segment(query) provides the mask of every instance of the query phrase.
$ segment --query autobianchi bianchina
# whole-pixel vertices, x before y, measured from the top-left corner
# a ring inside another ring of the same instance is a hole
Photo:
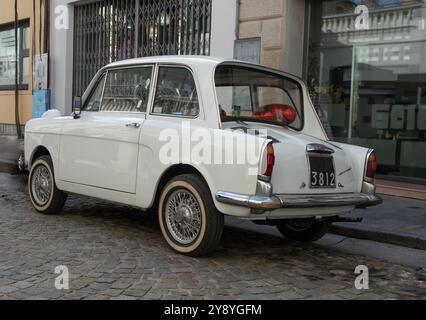
[[[27,122],[25,133],[25,155],[20,160],[21,165],[29,168],[29,195],[36,211],[46,214],[55,214],[61,211],[70,192],[133,206],[146,210],[157,210],[162,233],[169,246],[179,253],[194,256],[206,254],[215,249],[222,236],[225,215],[275,225],[286,238],[301,241],[315,241],[326,233],[332,222],[349,220],[343,217],[355,208],[379,204],[382,200],[375,195],[375,183],[376,159],[374,151],[365,148],[329,141],[310,100],[306,86],[300,79],[289,74],[257,65],[208,57],[188,56],[168,56],[137,59],[113,63],[99,70],[82,97],[74,99],[74,113],[64,117],[56,110],[49,111],[40,119]],[[216,141],[243,138],[245,147],[235,153],[245,156],[244,150],[256,150],[250,161],[235,163],[202,162],[180,155],[171,163],[159,158],[165,145],[161,138],[165,130],[172,130],[179,139],[168,141],[169,145],[175,141],[180,151],[189,143],[182,138],[186,127],[192,133],[201,128],[215,138],[206,143],[205,149],[219,150],[224,155],[234,152],[236,147]]]

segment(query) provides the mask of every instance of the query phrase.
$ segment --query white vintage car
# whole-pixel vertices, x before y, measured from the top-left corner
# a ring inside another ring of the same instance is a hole
[[[224,226],[224,214],[275,226],[286,238],[302,241],[314,241],[324,235],[333,221],[350,221],[342,217],[357,207],[368,207],[382,202],[375,194],[376,157],[373,150],[329,141],[312,104],[305,83],[289,74],[257,65],[208,57],[188,56],[171,56],[136,59],[113,63],[101,69],[94,78],[82,98],[76,98],[72,116],[61,116],[58,110],[48,111],[42,118],[27,122],[25,133],[25,158],[20,161],[29,167],[29,194],[34,207],[39,213],[57,214],[64,206],[68,193],[79,194],[149,210],[155,207],[164,238],[173,249],[182,254],[197,256],[210,252],[219,244]]]

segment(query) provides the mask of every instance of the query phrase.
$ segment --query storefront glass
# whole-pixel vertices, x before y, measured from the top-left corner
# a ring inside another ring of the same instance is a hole
[[[5,90],[10,90],[14,89],[15,83],[15,62],[16,58],[15,53],[15,32],[14,25],[0,26],[0,91]],[[18,37],[18,60],[19,58],[18,69],[19,74],[18,81],[19,89],[26,90],[28,86],[30,62],[29,59],[29,20],[19,22]]]
[[[334,140],[374,148],[378,153],[379,173],[383,175],[426,179],[426,0],[336,0],[328,1],[310,1],[310,15],[308,69],[307,79],[313,101],[322,119],[329,136]]]

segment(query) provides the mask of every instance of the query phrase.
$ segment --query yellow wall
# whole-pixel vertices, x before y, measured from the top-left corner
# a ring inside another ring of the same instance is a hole
[[[30,64],[29,68],[30,72],[28,90],[20,90],[19,99],[20,114],[21,124],[23,125],[31,118],[32,114],[32,59],[33,55],[32,51],[33,31],[33,13],[32,0],[18,0],[18,19],[21,20],[30,19]],[[15,100],[14,91],[0,91],[0,124],[15,124]],[[14,22],[14,0],[0,0],[0,26]],[[36,0],[36,53],[39,53],[39,38],[38,40],[40,26],[39,17],[39,12],[40,0]],[[44,19],[42,14],[42,21]]]

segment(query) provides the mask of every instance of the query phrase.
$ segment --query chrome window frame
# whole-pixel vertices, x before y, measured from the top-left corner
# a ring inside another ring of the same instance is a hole
[[[112,113],[116,114],[120,113],[129,114],[147,114],[150,107],[150,105],[152,98],[152,90],[154,86],[153,84],[155,72],[155,64],[149,63],[151,64],[138,64],[126,66],[109,67],[111,68],[106,69],[106,78],[102,94],[101,105],[99,112],[108,113]],[[114,111],[104,110],[102,105],[103,105],[104,96],[106,84],[108,77],[110,71],[114,71],[128,69],[139,69],[142,68],[151,68],[151,81],[148,96],[147,106],[146,111]]]
[[[149,115],[152,116],[164,117],[177,118],[194,120],[199,118],[201,114],[202,108],[202,100],[200,94],[200,88],[197,77],[195,75],[194,71],[188,65],[177,63],[176,64],[172,63],[157,63],[156,66],[154,91],[153,89],[151,105],[149,111]],[[187,116],[170,114],[158,113],[153,112],[157,90],[158,84],[159,70],[163,67],[176,68],[180,68],[187,69],[190,73],[193,79],[195,86],[199,108],[197,116]]]
[[[305,111],[306,103],[305,95],[309,96],[309,94],[302,78],[284,72],[280,70],[264,66],[246,62],[240,61],[225,61],[216,65],[213,71],[212,76],[212,82],[214,86],[215,101],[217,110],[219,117],[219,124],[221,128],[223,124],[220,117],[219,104],[218,97],[216,89],[216,75],[218,67],[227,66],[237,67],[251,69],[261,72],[270,73],[282,77],[288,81],[296,83],[299,89],[300,93],[300,105],[301,103],[300,117],[301,123],[300,128],[295,128],[290,126],[286,127],[296,132],[303,132],[306,122],[306,115]],[[283,126],[279,124],[271,124],[272,125]]]
[[[102,104],[106,81],[108,73],[108,70],[104,70],[106,71],[101,72],[99,76],[97,78],[93,86],[92,87],[90,92],[82,105],[81,112],[100,112]],[[100,106],[99,110],[87,110],[85,109],[90,100],[97,89],[99,84],[101,80],[105,75],[105,79],[101,93]]]

